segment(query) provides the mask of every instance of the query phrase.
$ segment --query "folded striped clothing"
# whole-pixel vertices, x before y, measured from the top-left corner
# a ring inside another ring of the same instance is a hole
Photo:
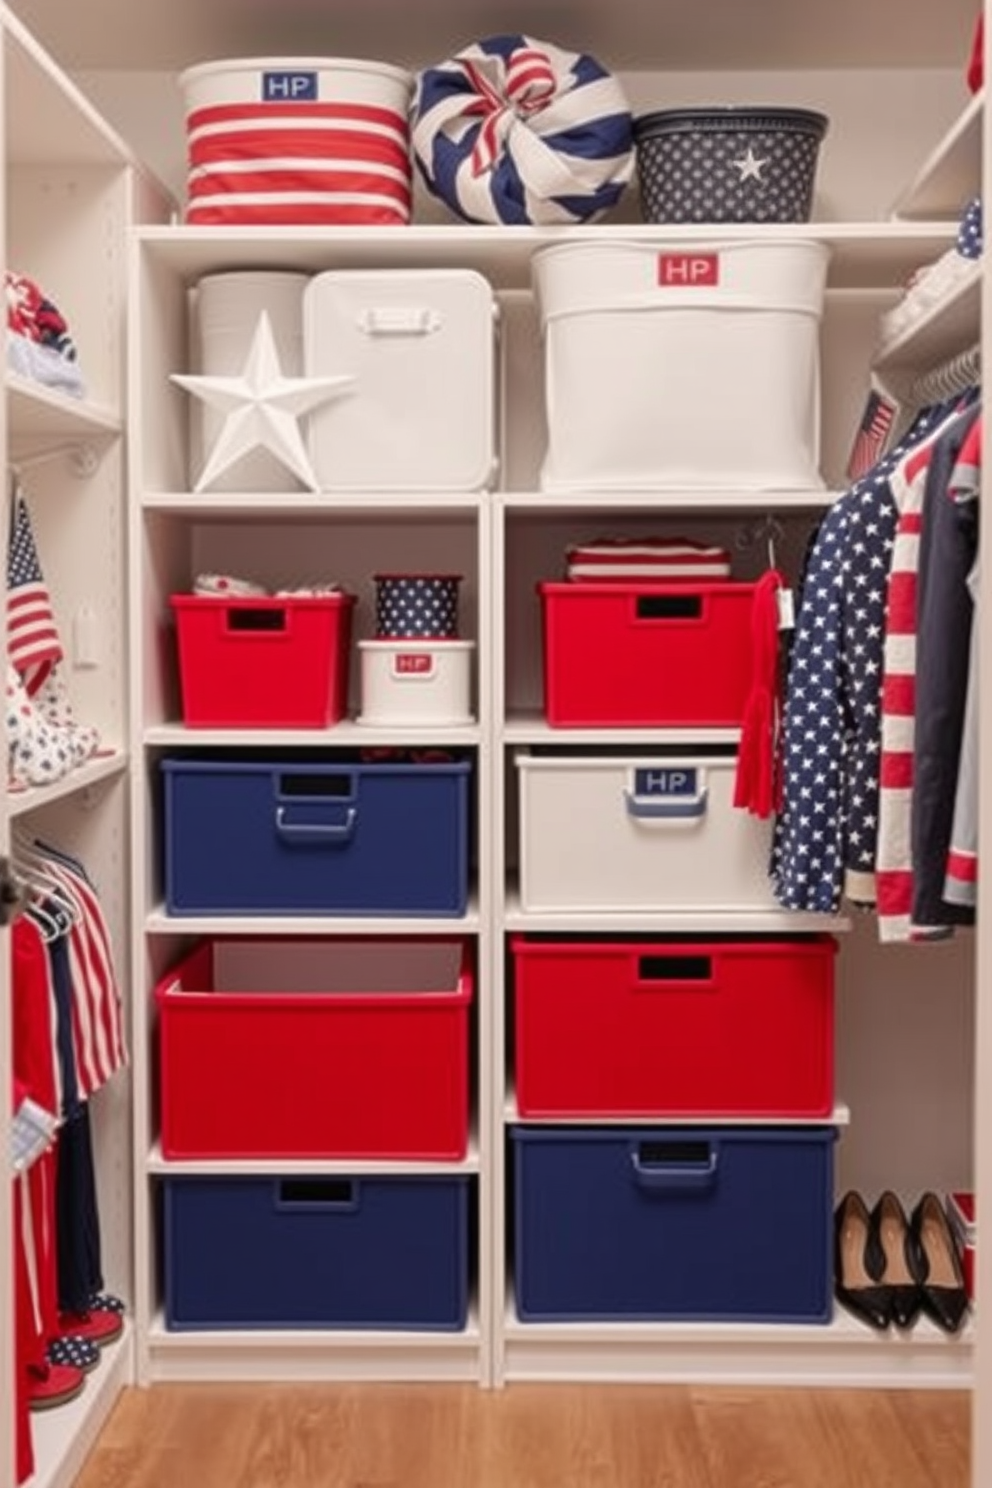
[[[710,546],[685,539],[604,537],[585,544],[572,545],[566,551],[566,578],[571,581],[590,582],[627,581],[641,579],[663,582],[728,580],[732,576],[729,552],[717,546]]]

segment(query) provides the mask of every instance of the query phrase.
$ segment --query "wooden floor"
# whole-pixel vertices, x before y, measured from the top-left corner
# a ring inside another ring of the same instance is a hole
[[[968,1488],[968,1398],[965,1394],[794,1390],[741,1391],[681,1387],[513,1386],[493,1394],[462,1386],[268,1386],[180,1385],[124,1393],[76,1488]]]

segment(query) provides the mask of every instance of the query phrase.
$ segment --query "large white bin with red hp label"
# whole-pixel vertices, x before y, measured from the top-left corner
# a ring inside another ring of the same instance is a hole
[[[702,746],[697,750],[596,754],[588,752],[520,752],[515,756],[519,779],[520,821],[519,877],[521,906],[524,911],[578,911],[627,912],[772,910],[777,908],[769,883],[770,824],[732,807],[736,758],[731,746]]]
[[[749,500],[753,493],[823,489],[819,468],[819,336],[829,250],[820,242],[688,243],[662,248],[642,243],[558,244],[535,254],[533,271],[545,345],[545,375],[549,439],[540,482],[545,491],[677,489],[717,489]]]
[[[430,727],[464,724],[472,720],[471,695],[471,659],[476,643],[454,639],[432,640],[413,637],[398,639],[372,639],[360,641],[362,703],[359,724],[384,726],[395,724]]]

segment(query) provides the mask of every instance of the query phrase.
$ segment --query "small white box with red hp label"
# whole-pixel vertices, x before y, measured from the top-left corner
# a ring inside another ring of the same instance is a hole
[[[360,724],[381,726],[397,724],[430,727],[464,724],[473,721],[471,701],[471,659],[476,643],[462,640],[428,640],[412,637],[401,639],[372,639],[360,641],[362,700],[362,710],[357,720]]]

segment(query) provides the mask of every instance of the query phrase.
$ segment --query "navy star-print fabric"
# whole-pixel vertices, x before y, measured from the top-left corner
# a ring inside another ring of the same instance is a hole
[[[897,514],[888,481],[903,456],[936,428],[960,399],[922,411],[895,448],[836,502],[820,526],[808,558],[791,654],[782,732],[783,807],[776,821],[771,860],[772,891],[783,907],[804,911],[836,913],[849,878],[849,898],[860,898],[857,875],[874,874],[881,744],[880,712],[886,592]]]

